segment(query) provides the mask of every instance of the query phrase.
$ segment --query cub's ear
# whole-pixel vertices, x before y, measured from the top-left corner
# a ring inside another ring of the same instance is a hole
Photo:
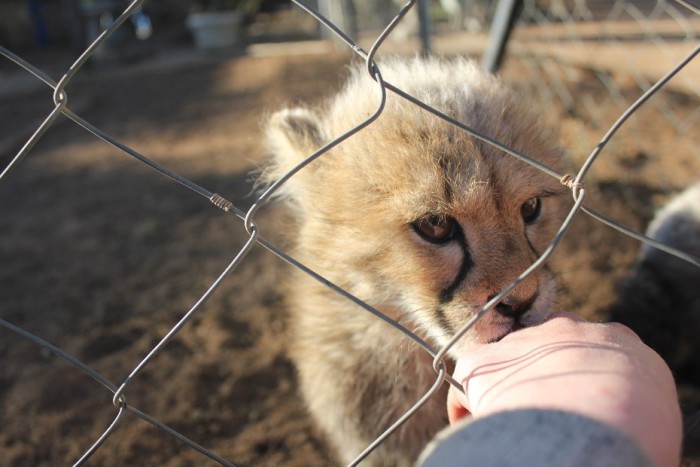
[[[302,161],[322,146],[325,140],[321,126],[321,120],[314,112],[301,108],[286,109],[273,114],[266,126],[265,130],[268,145],[274,157],[273,164],[273,175],[278,178]],[[311,167],[307,167],[304,171],[314,169]]]
[[[325,141],[320,117],[310,110],[298,108],[282,110],[272,115],[265,128],[268,147],[272,153],[272,158],[262,169],[260,181],[269,185],[276,181],[321,147]],[[309,198],[309,190],[313,187],[320,161],[316,160],[304,168],[280,187],[276,194],[300,205],[306,204]]]

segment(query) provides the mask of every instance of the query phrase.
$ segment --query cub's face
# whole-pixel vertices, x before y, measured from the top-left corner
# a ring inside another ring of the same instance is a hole
[[[300,220],[296,240],[300,259],[355,295],[442,345],[478,310],[528,268],[547,247],[562,222],[564,190],[557,180],[401,99],[390,95],[384,112],[371,126],[339,145],[296,175],[283,189]],[[485,77],[464,62],[458,62],[470,86],[454,86],[407,83],[401,88],[466,124],[556,169],[560,166],[561,151],[538,126],[530,114],[493,79]],[[266,175],[273,180],[327,142],[351,128],[371,113],[377,101],[356,99],[365,84],[358,76],[322,113],[298,109],[277,112],[268,125],[268,136],[276,158]],[[545,266],[523,280],[471,329],[464,340],[496,341],[512,330],[540,321],[552,310],[556,284]]]

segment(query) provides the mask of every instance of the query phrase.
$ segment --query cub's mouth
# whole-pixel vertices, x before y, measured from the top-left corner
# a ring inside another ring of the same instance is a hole
[[[516,320],[511,323],[506,329],[494,338],[487,340],[486,343],[493,343],[498,342],[510,333],[515,332],[526,327],[525,325],[520,322],[521,321]]]
[[[546,289],[544,295],[538,292],[526,300],[517,301],[509,297],[484,312],[463,337],[459,346],[465,350],[472,344],[486,344],[499,342],[509,334],[530,327],[543,323],[551,312],[551,295]],[[444,320],[452,325],[445,334],[448,341],[460,326],[452,323],[463,320],[469,320],[481,312],[482,308],[467,306],[467,311],[463,315],[456,319],[454,310],[448,310],[452,312],[449,316],[454,321]],[[443,331],[448,326],[442,326]],[[440,328],[436,324],[436,329]]]
[[[510,304],[505,301],[496,305],[482,317],[483,324],[481,326],[477,325],[477,332],[483,343],[489,343],[498,342],[510,333],[515,332],[526,327],[529,320],[528,316],[533,309],[533,305],[537,297],[537,293],[529,299],[523,302]]]

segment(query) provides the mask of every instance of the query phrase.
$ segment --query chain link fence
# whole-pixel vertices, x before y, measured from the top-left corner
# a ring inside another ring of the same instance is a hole
[[[577,118],[580,125],[587,125],[602,129],[612,124],[612,116],[627,109],[640,93],[647,92],[660,77],[661,70],[669,69],[696,46],[698,38],[697,16],[679,3],[667,1],[613,2],[549,2],[550,9],[542,9],[542,1],[525,2],[509,51],[522,67],[536,93],[545,105],[560,105]],[[672,95],[682,95],[692,103],[700,97],[700,85],[694,77],[699,73],[694,63],[692,69],[682,74],[665,88],[665,95],[651,101],[644,115],[659,114],[657,132],[673,135],[661,148],[642,145],[636,149],[641,153],[675,151],[672,140],[692,135],[700,117],[699,109],[695,106],[684,109]],[[616,138],[616,144],[608,149],[614,152],[646,130],[642,122],[643,116],[630,122]],[[591,88],[599,88],[601,92],[579,93],[571,84],[579,73],[584,73]],[[596,143],[589,138],[580,137],[572,141],[577,153],[584,153]],[[700,156],[698,145],[690,144],[687,150],[696,158]],[[663,180],[666,191],[673,190],[673,181]]]
[[[542,76],[546,79],[531,80],[536,83],[547,83],[547,86],[538,85],[537,91],[547,103],[558,99],[571,111],[576,105],[576,98],[567,86],[575,67],[590,69],[592,78],[606,88],[606,96],[621,113],[633,102],[624,88],[625,83],[636,93],[647,91],[658,79],[659,70],[669,68],[678,61],[679,54],[691,49],[697,41],[697,22],[691,11],[674,2],[619,2],[551,2],[553,8],[546,10],[541,7],[541,2],[526,2],[520,17],[511,51],[524,62],[534,76]],[[681,132],[695,124],[699,115],[679,116],[666,99],[660,99],[653,102],[668,122]],[[602,126],[607,126],[607,116],[601,113],[602,103],[585,96],[582,110],[578,111],[581,118],[597,121]],[[681,90],[693,98],[700,96],[700,87],[691,74],[681,76],[670,88]],[[657,62],[650,66],[649,54],[657,51]],[[562,51],[567,53],[566,61],[562,60]]]
[[[127,375],[106,376],[66,351],[2,317],[0,321],[4,334],[28,340],[50,355],[59,357],[70,364],[77,377],[86,375],[102,388],[115,407],[100,436],[83,446],[74,464],[83,465],[110,439],[119,437],[120,427],[139,419],[153,426],[214,462],[223,465],[234,465],[207,447],[207,437],[184,436],[176,426],[167,425],[131,403],[127,397],[140,380],[148,380],[146,369],[157,366],[156,358],[161,352],[176,351],[177,335],[205,312],[206,303],[234,274],[241,274],[239,266],[261,246],[283,261],[304,272],[412,339],[434,358],[435,379],[432,389],[357,458],[354,464],[359,463],[443,385],[453,382],[446,371],[445,356],[452,345],[520,281],[550,258],[576,218],[586,215],[643,242],[653,245],[700,267],[698,259],[644,237],[586,205],[589,174],[603,153],[610,151],[611,142],[639,110],[652,105],[672,127],[672,140],[688,136],[696,126],[700,108],[679,114],[673,103],[653,97],[661,93],[676,93],[696,102],[700,95],[696,74],[681,72],[687,67],[697,66],[697,19],[691,8],[665,2],[542,2],[526,1],[509,43],[504,68],[513,67],[527,74],[514,85],[533,88],[533,92],[541,97],[544,106],[562,106],[575,118],[607,130],[600,141],[581,141],[574,155],[578,170],[571,173],[559,173],[471,128],[410,96],[383,79],[375,58],[394,29],[415,6],[413,1],[398,9],[390,23],[366,50],[319,13],[300,2],[295,3],[314,17],[351,51],[365,61],[382,100],[391,92],[478,138],[558,179],[571,190],[574,203],[552,244],[517,280],[494,297],[443,348],[435,348],[398,323],[302,264],[264,237],[258,222],[260,211],[279,188],[308,164],[369,125],[382,113],[379,100],[377,112],[360,125],[321,148],[266,190],[246,210],[168,166],[144,155],[96,126],[71,109],[68,88],[95,52],[142,4],[144,0],[135,0],[82,54],[57,81],[3,46],[0,54],[44,85],[52,97],[50,106],[41,123],[2,169],[0,185],[11,185],[14,172],[41,142],[47,132],[64,124],[66,119],[116,149],[213,204],[246,231],[245,242],[208,287],[174,323],[154,322],[158,337]],[[625,41],[633,39],[647,47],[660,48],[669,61],[669,66],[656,64],[653,72],[646,72]],[[581,100],[572,87],[573,77],[584,68],[601,87],[604,103],[586,95]],[[623,68],[631,80],[619,79],[619,55],[605,57],[593,50],[593,58],[609,60],[611,64],[591,63],[590,52],[594,45],[613,51],[629,60]],[[475,19],[482,15],[484,24],[490,22],[493,15],[483,4],[473,3],[474,8],[482,8],[478,16],[465,7],[460,13],[467,25],[476,28]],[[563,45],[578,49],[577,62],[561,55]],[[608,122],[610,104],[619,111],[619,118]],[[0,357],[13,359],[12,352],[5,346]],[[49,445],[61,444],[62,439],[39,441]],[[57,398],[61,398],[61,387],[51,387]],[[159,391],[147,383],[147,391]],[[84,397],[96,397],[87,391]],[[50,236],[58,232],[43,232]]]

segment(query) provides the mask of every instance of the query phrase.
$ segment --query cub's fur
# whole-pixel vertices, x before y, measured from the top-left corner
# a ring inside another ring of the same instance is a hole
[[[562,220],[565,190],[556,179],[480,141],[390,92],[383,112],[376,122],[331,150],[290,179],[281,192],[293,210],[298,224],[294,228],[296,258],[437,346],[444,344],[477,310],[527,268],[548,245]],[[430,358],[404,335],[297,270],[287,296],[292,313],[293,343],[291,354],[298,368],[302,392],[313,416],[328,437],[342,462],[349,462],[421,397],[435,378]],[[492,76],[487,75],[469,60],[395,60],[378,64],[384,79],[440,111],[560,171],[563,151],[523,102]],[[343,90],[320,109],[287,109],[273,115],[266,130],[274,160],[264,173],[268,181],[275,180],[323,145],[348,131],[372,114],[379,104],[378,86],[361,66],[356,68]],[[494,341],[520,326],[538,322],[554,306],[555,282],[545,266],[523,281],[467,334],[455,351],[472,341]],[[434,397],[368,458],[370,465],[410,465],[433,435],[447,423],[444,397]]]
[[[674,371],[674,375],[678,382],[700,384],[700,340],[697,333],[700,328],[700,268],[654,248],[643,246],[637,262],[620,289],[616,303],[610,309],[610,319],[629,325],[650,346],[660,354]],[[666,245],[676,248],[700,259],[700,182],[675,197],[657,213],[647,230],[647,235]]]

